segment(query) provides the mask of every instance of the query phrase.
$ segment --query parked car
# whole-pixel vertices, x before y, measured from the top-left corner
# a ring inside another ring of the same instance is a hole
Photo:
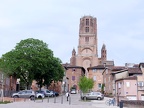
[[[37,93],[35,94],[40,93],[44,95],[45,95],[45,92],[41,90],[38,90],[34,92]]]
[[[72,94],[76,94],[76,92],[77,94],[76,89],[71,89],[70,93]]]
[[[91,93],[87,93],[83,94],[82,92],[81,98],[84,99],[89,100],[87,99],[92,100],[103,100],[104,99],[104,95],[102,93],[98,92],[89,92]]]
[[[51,93],[50,90],[46,89],[41,89],[42,92],[44,92],[45,97],[49,97],[48,96],[52,97],[53,95],[52,91]]]
[[[36,98],[44,98],[45,96],[44,91],[39,91],[41,90],[35,92],[36,94]]]
[[[31,98],[29,99],[34,100],[35,96],[35,92],[32,90],[23,90],[16,93],[13,93],[12,96],[14,98]]]
[[[55,96],[59,96],[59,93],[55,91],[51,90],[49,91],[54,94],[52,95]]]

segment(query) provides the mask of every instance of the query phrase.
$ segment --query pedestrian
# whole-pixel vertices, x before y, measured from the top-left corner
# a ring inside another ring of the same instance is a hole
[[[113,98],[112,101],[113,107],[115,104],[115,98]]]
[[[69,92],[66,92],[67,102],[69,98]]]

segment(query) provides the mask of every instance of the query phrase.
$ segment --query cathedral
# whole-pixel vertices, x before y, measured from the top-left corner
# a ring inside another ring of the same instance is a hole
[[[72,56],[70,60],[70,65],[77,66],[81,66],[85,68],[86,71],[88,67],[96,66],[98,65],[102,65],[107,59],[107,53],[106,46],[104,43],[101,50],[101,57],[98,57],[98,47],[97,26],[97,19],[95,17],[89,16],[85,16],[81,18],[80,17],[79,31],[79,35],[78,50],[77,55],[75,49],[73,49],[72,54]]]
[[[77,54],[75,49],[72,50],[72,55],[70,59],[70,64],[67,64],[67,69],[66,74],[69,80],[68,83],[69,89],[72,87],[74,87],[78,89],[78,83],[80,76],[84,75],[89,78],[93,78],[93,77],[92,73],[91,76],[88,71],[94,67],[98,66],[99,69],[99,66],[103,66],[102,70],[103,68],[104,70],[104,65],[111,65],[115,64],[111,61],[108,61],[107,58],[107,53],[106,46],[107,45],[103,44],[101,50],[101,55],[102,56],[98,57],[98,44],[97,27],[97,20],[95,17],[91,16],[82,16],[84,17],[80,18],[79,31],[79,38],[78,43]],[[102,85],[103,82],[101,78],[101,82],[98,84]],[[101,74],[101,76],[100,79],[102,76]]]

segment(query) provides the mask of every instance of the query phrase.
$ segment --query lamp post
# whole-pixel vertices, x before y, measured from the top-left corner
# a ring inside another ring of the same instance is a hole
[[[20,78],[18,78],[16,84],[16,91],[19,91],[20,89]]]
[[[64,85],[65,87],[65,82],[63,80],[61,90],[61,104],[63,104],[63,97],[65,89]]]
[[[63,81],[63,93],[65,93],[65,81]]]
[[[69,91],[69,79],[70,78],[66,77],[66,90]]]

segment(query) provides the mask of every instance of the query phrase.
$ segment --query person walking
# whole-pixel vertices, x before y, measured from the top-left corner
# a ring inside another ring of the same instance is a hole
[[[69,92],[66,92],[67,102],[69,98]]]

